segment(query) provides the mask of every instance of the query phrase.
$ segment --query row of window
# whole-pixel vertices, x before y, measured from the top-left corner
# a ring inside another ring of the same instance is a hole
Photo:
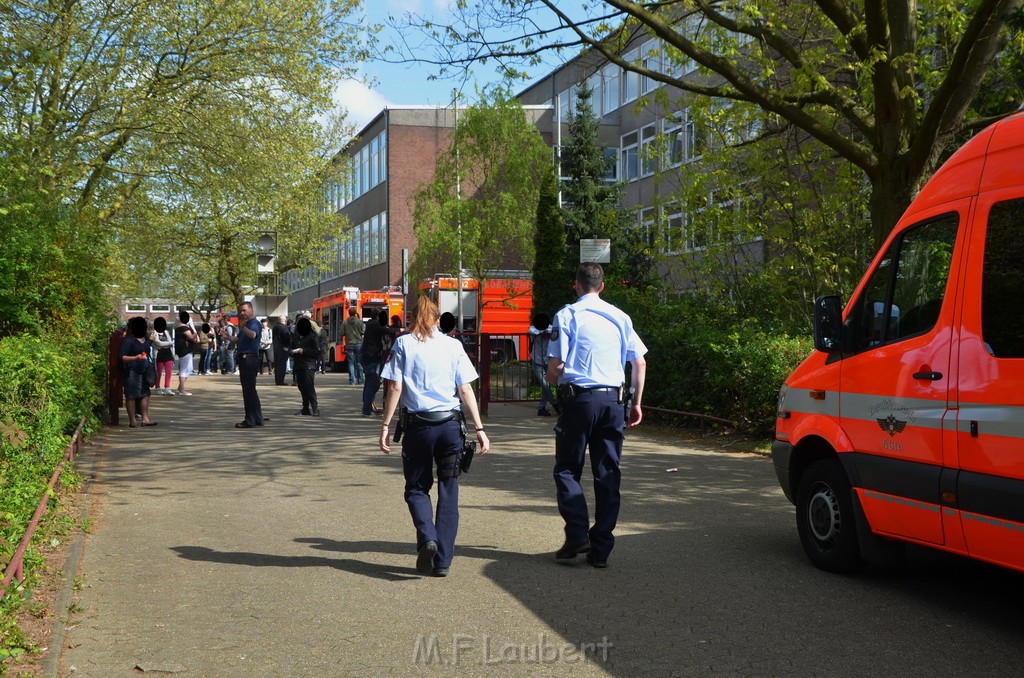
[[[614,64],[606,64],[587,78],[587,85],[592,92],[590,104],[595,114],[600,117],[636,100],[661,86],[661,82],[633,72],[626,71]],[[696,63],[676,48],[658,39],[651,39],[623,53],[623,59],[632,64],[640,65],[653,72],[662,73],[678,79],[696,70]],[[736,47],[741,49],[753,40],[750,35],[731,32],[701,20],[698,14],[685,18],[680,25],[683,34],[695,39],[701,35],[708,37],[714,32],[733,41]],[[556,98],[562,121],[567,120],[577,107],[579,84],[560,92]]]
[[[718,244],[729,237],[722,234],[715,226],[713,219],[704,219],[708,207],[690,210],[674,203],[661,207],[651,207],[640,210],[638,214],[639,226],[643,234],[646,244],[664,254],[679,254],[704,250],[710,245]],[[739,198],[727,198],[713,194],[708,197],[707,205],[714,207],[719,212],[718,219],[722,214],[743,209],[743,200]],[[746,240],[760,240],[762,236],[741,237],[737,235],[731,238],[735,244],[739,244]]]
[[[167,304],[127,303],[125,307],[126,312],[133,313],[144,313],[148,312],[155,313],[168,313],[172,312],[172,304]],[[186,311],[190,313],[196,312],[191,304],[175,304],[173,307],[173,312]],[[199,309],[203,312],[208,312],[214,310],[212,306],[204,305]]]
[[[387,261],[388,235],[387,212],[382,212],[351,228],[343,241],[336,243],[334,260],[330,271],[321,273],[316,267],[308,267],[300,271],[290,271],[284,274],[283,279],[285,289],[293,291],[312,286],[320,280],[334,278]]]
[[[346,181],[330,180],[324,186],[325,196],[328,207],[333,211],[338,211],[350,202],[358,198],[387,179],[387,131],[383,130],[349,158],[351,163]]]
[[[590,75],[586,82],[591,92],[590,106],[598,117],[608,114],[661,86],[660,82],[634,72],[626,71],[614,64],[607,64]],[[681,77],[694,69],[695,64],[676,49],[666,46],[659,40],[651,40],[623,54],[624,60],[635,63],[657,72],[664,72],[674,77]],[[578,84],[559,93],[557,99],[561,120],[565,121],[573,114],[578,106]]]
[[[624,181],[632,181],[653,175],[659,168],[668,169],[697,159],[702,155],[705,145],[705,136],[702,128],[694,119],[689,109],[685,109],[676,115],[642,127],[621,137],[619,153],[619,176]],[[659,139],[659,125],[661,130]]]

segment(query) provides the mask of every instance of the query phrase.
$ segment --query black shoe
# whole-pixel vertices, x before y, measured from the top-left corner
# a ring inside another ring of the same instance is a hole
[[[241,421],[243,422],[236,423],[234,427],[237,429],[246,428],[254,428],[256,425],[248,423],[249,422]]]
[[[317,409],[311,411],[311,416],[318,417],[320,416],[320,411]]]
[[[375,414],[371,411],[364,411],[363,410],[362,415],[367,417],[371,417]]]
[[[549,417],[552,415],[545,409],[538,409],[537,414],[537,416],[545,417]]]
[[[444,577],[448,576],[449,568],[445,567],[434,567],[432,573],[434,577]]]
[[[433,570],[433,559],[437,552],[438,546],[436,542],[432,540],[423,544],[419,549],[416,564],[417,573],[426,574],[431,574]]]
[[[608,567],[607,558],[600,558],[595,556],[593,552],[588,552],[586,555],[586,560],[588,564],[595,568],[600,569],[604,569]]]
[[[296,416],[300,415],[305,416],[310,416],[311,412],[308,410],[301,410],[295,413]]]
[[[555,555],[556,559],[563,560],[574,559],[577,555],[590,552],[591,546],[588,540],[576,542],[572,542],[567,539]]]

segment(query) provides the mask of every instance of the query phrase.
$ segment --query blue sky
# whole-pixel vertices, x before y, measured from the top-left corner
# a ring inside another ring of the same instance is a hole
[[[461,86],[461,79],[429,80],[430,76],[436,73],[436,67],[413,63],[397,65],[371,61],[361,68],[361,74],[367,80],[376,81],[370,86],[355,80],[348,80],[340,84],[335,93],[334,100],[348,111],[347,120],[359,130],[386,106],[405,105],[451,105],[453,90]],[[399,17],[411,12],[442,22],[449,13],[448,6],[454,0],[365,0],[364,9],[371,23],[383,23],[388,15]],[[463,88],[463,103],[472,102],[477,87],[500,80],[496,66],[489,64],[471,66],[469,80]],[[553,66],[537,69],[533,74],[535,80],[550,71]],[[386,30],[380,39],[389,40]],[[548,56],[549,62],[554,63],[557,57]],[[571,0],[565,4],[572,5],[578,0]]]

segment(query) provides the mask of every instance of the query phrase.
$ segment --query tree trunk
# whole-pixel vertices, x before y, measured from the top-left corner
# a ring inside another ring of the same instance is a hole
[[[879,164],[879,173],[872,181],[870,201],[870,215],[873,239],[876,249],[880,247],[912,201],[922,183],[920,177],[911,177],[898,160],[893,159]]]

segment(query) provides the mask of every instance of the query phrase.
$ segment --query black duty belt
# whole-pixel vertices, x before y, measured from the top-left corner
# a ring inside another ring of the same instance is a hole
[[[570,385],[575,393],[590,392],[613,392],[618,393],[620,389],[619,387],[602,386],[590,387],[581,387],[574,385]]]
[[[436,424],[448,422],[458,418],[460,414],[460,410],[454,410],[452,411],[432,411],[410,412],[408,414],[409,423],[426,424]]]

